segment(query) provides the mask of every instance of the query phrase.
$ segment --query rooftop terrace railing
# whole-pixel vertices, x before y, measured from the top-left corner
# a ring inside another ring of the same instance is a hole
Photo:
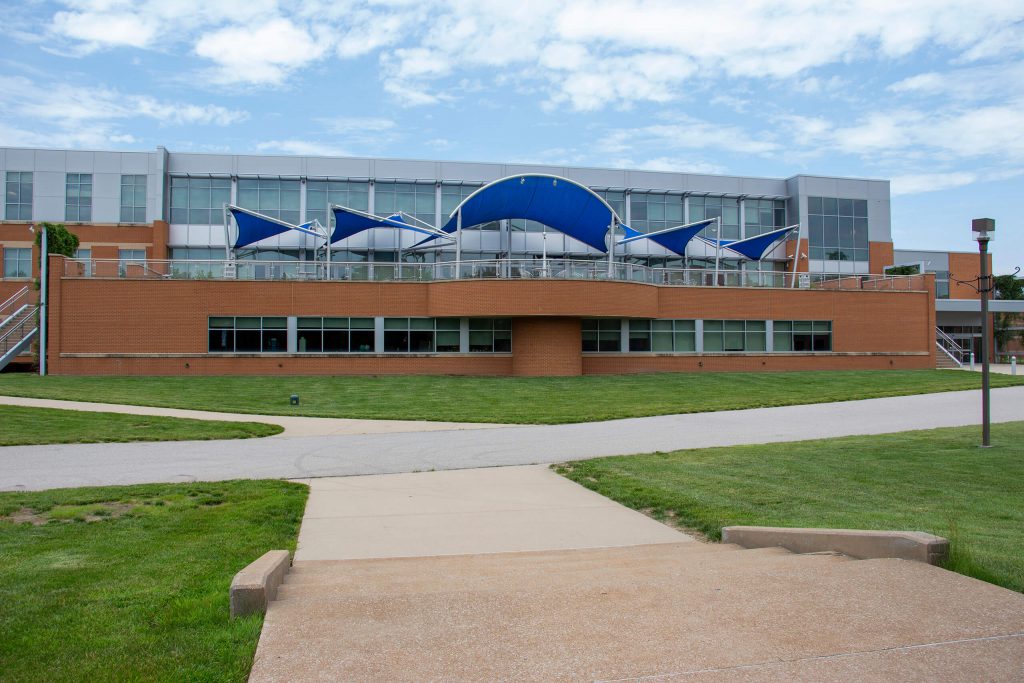
[[[168,280],[343,281],[388,281],[421,282],[457,280],[530,280],[539,279],[562,280],[619,281],[659,285],[814,289],[922,291],[927,289],[923,275],[866,275],[746,271],[740,270],[686,269],[661,268],[622,262],[610,264],[604,260],[536,259],[513,259],[450,261],[429,263],[355,262],[318,263],[294,261],[208,260],[141,260],[67,259],[64,268],[64,277],[81,277]]]

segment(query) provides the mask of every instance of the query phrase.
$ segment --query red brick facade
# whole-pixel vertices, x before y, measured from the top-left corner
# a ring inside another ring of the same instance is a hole
[[[63,277],[63,258],[51,257],[49,364],[56,374],[402,374],[563,375],[620,372],[731,370],[741,371],[846,368],[934,368],[934,285],[932,277],[921,278],[925,291],[844,291],[738,288],[687,288],[604,281],[474,280],[429,283],[178,280]],[[208,316],[220,316],[512,317],[512,354],[208,354]],[[581,352],[581,317],[784,320],[832,320],[833,352],[816,354],[728,353],[713,354],[587,353]]]

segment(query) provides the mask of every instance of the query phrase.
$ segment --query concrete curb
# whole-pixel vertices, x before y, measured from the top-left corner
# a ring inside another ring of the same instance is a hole
[[[276,598],[277,591],[290,567],[290,554],[285,550],[269,551],[236,574],[232,581],[230,589],[230,609],[232,617],[247,616],[256,612],[265,613],[269,602]]]
[[[837,552],[859,559],[894,558],[917,561],[935,565],[942,563],[949,556],[949,543],[947,539],[921,532],[828,529],[733,526],[722,528],[722,542],[736,544],[746,548],[782,547],[796,553],[809,553],[827,551]]]

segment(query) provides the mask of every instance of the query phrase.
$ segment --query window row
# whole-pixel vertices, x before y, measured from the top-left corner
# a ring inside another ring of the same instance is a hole
[[[582,346],[583,352],[621,352],[625,334],[629,352],[651,352],[674,353],[712,352],[825,352],[832,350],[832,321],[777,321],[751,320],[704,320],[700,326],[697,320],[585,319],[581,322]]]
[[[93,220],[92,212],[93,202],[93,175],[89,173],[67,173],[65,180],[65,221],[88,222]],[[33,174],[29,172],[7,172],[5,180],[5,216],[7,220],[32,220],[33,184]],[[146,222],[146,195],[147,175],[121,175],[120,194],[120,222]]]
[[[376,319],[370,317],[295,317],[294,349],[289,346],[288,317],[256,317],[216,316],[209,318],[208,351],[214,353],[274,353],[457,353],[463,350],[463,321],[459,318],[383,318],[380,349],[377,345]],[[465,350],[471,353],[506,353],[511,351],[511,323],[509,319],[471,318],[466,323]]]

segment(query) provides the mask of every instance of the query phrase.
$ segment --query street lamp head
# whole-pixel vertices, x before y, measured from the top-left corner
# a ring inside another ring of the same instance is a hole
[[[980,242],[987,242],[994,238],[995,223],[994,219],[986,218],[972,219],[972,231],[974,234],[974,239]]]

